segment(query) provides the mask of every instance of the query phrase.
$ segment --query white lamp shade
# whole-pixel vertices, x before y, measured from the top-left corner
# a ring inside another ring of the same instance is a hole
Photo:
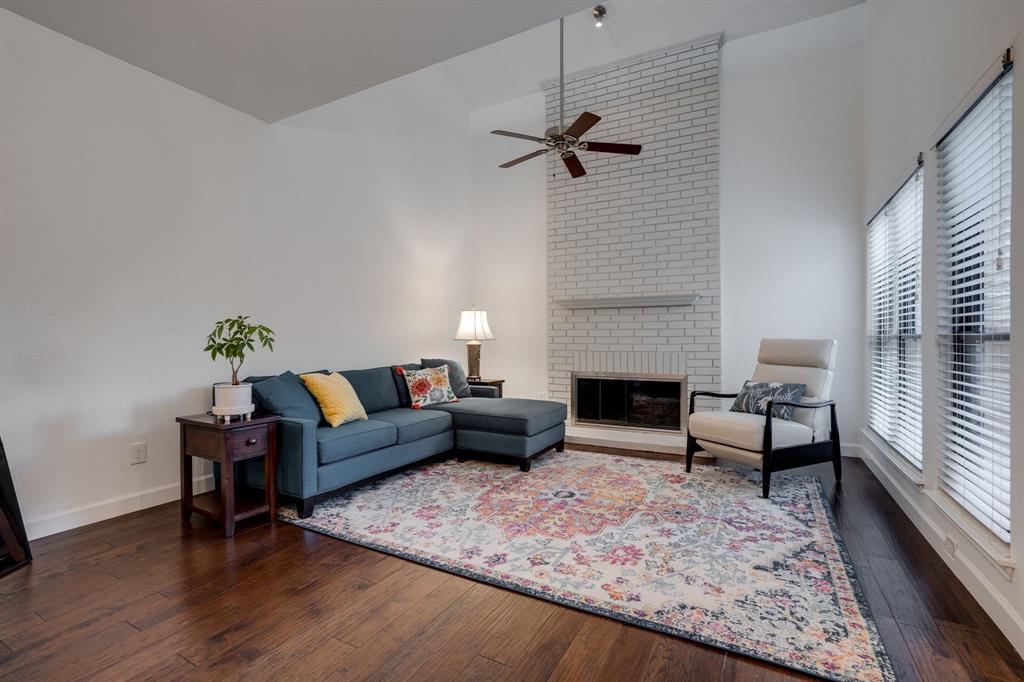
[[[487,318],[487,312],[479,310],[467,310],[461,312],[460,322],[454,338],[457,340],[491,340],[495,338],[489,326]]]

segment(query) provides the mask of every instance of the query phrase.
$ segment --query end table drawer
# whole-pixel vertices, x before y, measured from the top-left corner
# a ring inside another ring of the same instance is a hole
[[[257,427],[236,429],[230,432],[227,439],[227,453],[230,458],[235,459],[261,455],[268,451],[268,429],[266,425],[256,426]]]

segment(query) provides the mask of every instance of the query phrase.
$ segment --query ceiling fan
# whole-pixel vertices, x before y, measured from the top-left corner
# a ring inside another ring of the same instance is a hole
[[[567,129],[565,123],[564,88],[564,19],[560,19],[559,25],[560,69],[560,104],[559,125],[548,129],[542,137],[500,130],[490,131],[494,134],[528,140],[545,145],[545,147],[500,165],[499,168],[509,168],[523,162],[553,151],[559,155],[572,177],[577,178],[587,174],[575,151],[636,155],[640,154],[642,147],[637,144],[628,144],[580,140],[602,118],[585,110]]]

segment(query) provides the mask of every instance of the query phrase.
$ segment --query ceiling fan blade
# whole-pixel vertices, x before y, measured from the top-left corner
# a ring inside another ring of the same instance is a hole
[[[541,149],[522,156],[500,165],[499,168],[508,168],[541,155],[547,153],[548,149]]]
[[[577,178],[586,175],[586,172],[578,157],[574,153],[570,152],[565,154],[561,157],[568,170],[573,178]]]
[[[642,146],[637,144],[605,143],[607,142],[589,142],[588,140],[586,151],[621,154],[637,155],[641,152]]]
[[[500,130],[494,130],[490,132],[493,134],[522,139],[543,143],[546,140],[543,138],[524,134]]]
[[[564,132],[564,135],[573,137],[578,139],[597,123],[601,120],[601,117],[589,112],[584,111]]]

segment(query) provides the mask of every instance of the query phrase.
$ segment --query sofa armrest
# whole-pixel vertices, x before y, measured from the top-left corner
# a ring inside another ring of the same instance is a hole
[[[278,440],[278,486],[279,492],[299,498],[310,498],[318,493],[318,463],[316,437],[317,421],[297,418],[282,418],[277,426]]]
[[[470,389],[472,397],[497,398],[499,394],[498,391],[498,387],[486,385],[470,385]]]

